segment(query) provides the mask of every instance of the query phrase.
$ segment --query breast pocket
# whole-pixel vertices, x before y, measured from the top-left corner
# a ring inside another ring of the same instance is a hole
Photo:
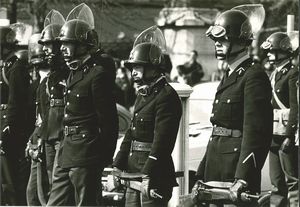
[[[220,104],[221,104],[220,109],[220,118],[224,120],[228,120],[233,121],[240,120],[242,115],[243,115],[243,104],[242,97],[239,95],[232,95],[234,96],[229,96],[225,98],[221,99]]]
[[[142,136],[153,136],[154,126],[154,116],[151,114],[140,114],[139,118],[138,116],[136,121],[137,125],[137,129],[138,133]]]
[[[80,113],[86,113],[87,110],[90,109],[90,103],[91,105],[90,97],[87,91],[73,91],[68,97],[69,101],[68,99],[67,104],[66,102],[67,107],[71,109],[71,111]]]

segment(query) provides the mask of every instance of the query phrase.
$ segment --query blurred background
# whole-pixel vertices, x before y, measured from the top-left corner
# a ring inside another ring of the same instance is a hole
[[[189,58],[191,50],[196,50],[198,53],[197,61],[201,64],[204,72],[204,76],[201,81],[206,81],[214,79],[213,73],[217,71],[218,63],[214,56],[214,51],[213,42],[206,38],[205,32],[220,12],[242,4],[263,4],[266,11],[266,18],[262,29],[257,36],[253,46],[253,53],[262,62],[264,58],[257,46],[269,35],[276,31],[286,31],[286,16],[289,14],[295,15],[295,22],[298,22],[299,14],[299,5],[298,0],[250,0],[246,1],[242,0],[86,0],[84,1],[92,10],[95,17],[95,27],[99,35],[102,49],[111,55],[119,61],[128,58],[134,40],[139,33],[145,29],[153,25],[158,25],[164,32],[167,42],[168,51],[172,65],[171,79],[175,79],[177,75],[176,67],[185,63]],[[31,34],[39,32],[43,29],[43,22],[46,15],[51,9],[55,9],[62,13],[65,17],[72,8],[82,2],[78,0],[0,0],[0,25],[5,25],[20,22],[26,24],[26,30],[21,38],[20,45],[26,45]],[[299,25],[295,24],[295,30],[298,30]]]

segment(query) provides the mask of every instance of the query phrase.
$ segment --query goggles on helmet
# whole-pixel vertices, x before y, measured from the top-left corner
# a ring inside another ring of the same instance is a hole
[[[226,35],[226,29],[224,27],[217,25],[213,25],[215,26],[210,26],[208,30],[206,32],[206,36],[211,37],[213,39],[224,37],[226,38],[224,39],[227,39],[225,35]]]
[[[272,45],[269,41],[266,41],[262,43],[261,48],[265,50],[267,50],[271,49]]]

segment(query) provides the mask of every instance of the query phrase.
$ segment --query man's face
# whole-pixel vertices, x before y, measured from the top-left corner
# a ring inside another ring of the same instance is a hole
[[[268,60],[270,64],[275,64],[280,62],[286,59],[288,59],[288,54],[278,51],[272,50],[270,50],[267,54]]]
[[[54,58],[57,54],[58,52],[58,48],[55,48],[54,44],[49,42],[47,44],[46,42],[43,46],[43,51],[44,51],[46,56],[45,59],[47,60],[48,64],[51,64],[52,63]]]
[[[75,45],[75,44],[68,42],[63,42],[60,48],[62,55],[65,61],[68,62],[72,61],[74,59],[76,46]]]
[[[230,43],[230,42],[224,39],[218,39],[216,40],[215,41],[215,50],[216,56],[218,60],[225,60],[228,52],[229,51]]]
[[[131,71],[132,77],[134,82],[138,84],[138,85],[142,83],[143,79],[144,69],[144,67],[140,65],[134,65],[132,69],[132,73]]]

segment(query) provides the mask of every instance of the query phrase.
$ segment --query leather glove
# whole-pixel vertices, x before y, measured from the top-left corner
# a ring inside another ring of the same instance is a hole
[[[153,189],[151,185],[150,186],[151,181],[149,177],[144,177],[142,181],[142,189],[141,193],[148,199],[150,199],[157,198],[162,199],[162,196],[161,195],[157,193],[157,189]]]
[[[114,188],[119,188],[121,186],[121,182],[119,178],[118,177],[113,175],[113,182]],[[119,168],[115,167],[113,167],[113,171],[116,172],[121,173],[122,172]]]
[[[286,153],[290,152],[291,148],[296,144],[289,138],[286,138],[281,145],[280,150],[281,150],[285,153]]]
[[[233,202],[238,202],[240,199],[241,194],[245,189],[247,186],[247,182],[241,179],[237,179],[229,189],[230,193],[230,197]]]
[[[43,140],[39,138],[36,145],[31,144],[31,141],[29,144],[29,148],[28,153],[32,160],[36,162],[42,162],[42,158],[41,160],[43,153]]]

